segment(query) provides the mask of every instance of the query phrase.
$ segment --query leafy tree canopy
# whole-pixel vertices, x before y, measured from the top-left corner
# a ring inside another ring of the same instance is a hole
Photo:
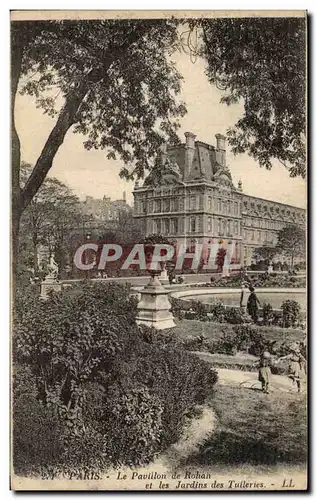
[[[306,70],[306,23],[304,18],[232,18],[204,19],[193,24],[195,30],[199,26],[202,33],[202,42],[200,52],[207,62],[206,74],[210,82],[225,92],[220,102],[230,105],[244,100],[244,114],[228,132],[228,140],[234,153],[247,153],[263,167],[271,170],[273,158],[278,160],[289,170],[291,177],[300,176],[305,177],[306,167],[305,142],[306,124],[305,90]]]
[[[293,261],[295,257],[305,257],[306,236],[305,231],[302,227],[295,225],[288,225],[279,232],[278,237],[277,248],[281,251],[287,256],[291,257],[291,263],[293,266]]]
[[[276,246],[272,247],[268,246],[261,246],[263,247],[258,247],[254,249],[254,254],[257,258],[266,260],[271,261],[278,252],[278,248]]]
[[[51,252],[61,251],[61,246],[66,253],[69,241],[69,237],[72,230],[81,225],[82,216],[79,200],[66,185],[55,178],[47,177],[26,209],[23,213],[21,221],[21,240],[19,257],[22,264],[28,253],[32,256],[30,264],[36,275],[38,271],[38,255],[39,245],[41,244],[48,248]],[[23,162],[21,166],[21,185],[23,186],[27,181],[32,171],[32,166]]]
[[[14,22],[12,28],[12,75],[13,97],[19,87],[21,92],[34,96],[44,112],[53,116],[57,113],[57,120],[35,165],[34,169],[23,190],[20,202],[23,209],[33,197],[52,165],[52,161],[68,130],[73,126],[74,132],[86,134],[85,147],[107,149],[108,158],[121,158],[125,164],[133,165],[133,170],[124,169],[122,175],[129,176],[133,175],[142,176],[164,139],[177,140],[176,130],[179,126],[177,118],[185,114],[185,106],[176,100],[180,90],[180,75],[168,56],[177,38],[177,23],[172,20],[108,20],[104,21],[86,21]],[[19,140],[13,133],[13,148],[16,155],[13,154],[14,169],[19,170]],[[62,109],[58,105],[58,98],[63,100]]]

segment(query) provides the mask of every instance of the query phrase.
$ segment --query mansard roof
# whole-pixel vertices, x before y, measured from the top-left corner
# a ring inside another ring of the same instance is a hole
[[[207,181],[226,182],[232,184],[231,174],[225,163],[224,159],[222,165],[217,156],[217,151],[215,147],[201,141],[195,141],[193,154],[190,156],[186,154],[186,144],[182,144],[173,146],[167,148],[167,154],[171,160],[177,163],[182,173],[183,180],[198,180],[203,179]],[[221,158],[224,158],[223,152]],[[190,162],[187,165],[186,162]]]

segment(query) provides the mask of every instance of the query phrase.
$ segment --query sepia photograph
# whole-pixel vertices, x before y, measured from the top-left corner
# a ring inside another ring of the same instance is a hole
[[[303,10],[213,11],[12,10],[10,14],[11,150],[11,328],[10,489],[17,491],[76,491],[219,492],[308,491],[307,403],[308,369],[307,314],[307,12]]]

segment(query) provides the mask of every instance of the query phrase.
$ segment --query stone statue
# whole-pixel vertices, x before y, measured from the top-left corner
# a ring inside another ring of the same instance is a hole
[[[50,257],[48,268],[49,271],[46,277],[45,276],[45,280],[57,280],[58,274],[58,265],[56,262],[53,254],[51,254]]]

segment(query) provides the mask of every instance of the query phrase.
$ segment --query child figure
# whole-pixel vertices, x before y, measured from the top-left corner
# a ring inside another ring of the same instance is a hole
[[[289,360],[289,377],[295,384],[296,382],[298,392],[301,392],[301,379],[305,376],[306,364],[306,360],[300,351],[300,347],[296,344],[292,344],[290,347],[290,354],[280,357],[277,362],[287,359]]]
[[[260,359],[258,362],[254,363],[253,367],[257,365],[259,369],[258,380],[261,382],[262,386],[262,391],[267,394],[269,394],[269,386],[271,379],[271,356],[269,352],[266,351],[261,354]]]

